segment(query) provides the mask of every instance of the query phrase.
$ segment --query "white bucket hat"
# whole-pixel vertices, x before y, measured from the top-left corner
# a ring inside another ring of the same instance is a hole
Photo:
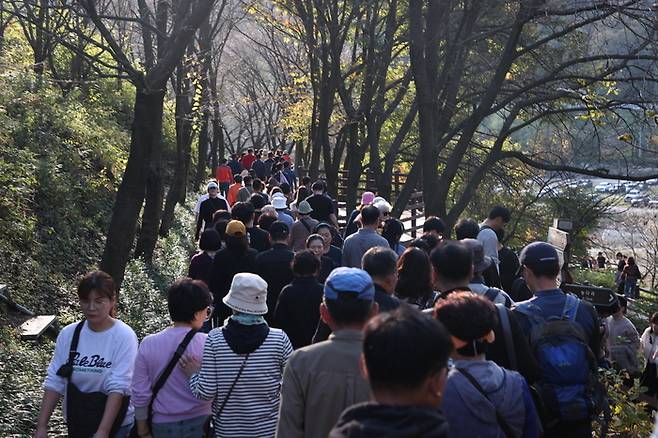
[[[281,209],[286,209],[287,207],[287,203],[285,198],[283,197],[273,197],[272,201],[271,201],[274,208],[278,210]]]
[[[250,273],[239,273],[234,276],[228,293],[222,300],[227,306],[236,311],[248,314],[257,315],[263,315],[267,313],[268,309],[266,301],[267,297],[267,282],[257,275]]]

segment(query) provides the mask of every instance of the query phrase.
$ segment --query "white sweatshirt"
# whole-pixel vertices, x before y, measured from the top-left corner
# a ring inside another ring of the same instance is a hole
[[[116,319],[112,327],[102,332],[93,332],[86,322],[81,331],[71,381],[83,392],[121,393],[125,395],[129,395],[135,359],[137,354],[138,344],[137,338],[133,330],[128,325]],[[43,385],[44,389],[49,389],[65,396],[62,404],[64,416],[66,419],[66,393],[67,379],[56,374],[60,367],[68,361],[69,351],[77,322],[65,327],[58,335],[54,353],[47,371],[47,375]],[[133,423],[133,408],[131,404],[122,426]]]

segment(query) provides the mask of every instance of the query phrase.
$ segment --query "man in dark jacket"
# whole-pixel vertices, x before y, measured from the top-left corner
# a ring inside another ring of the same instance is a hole
[[[303,250],[295,253],[292,264],[293,278],[292,282],[283,288],[279,296],[274,315],[272,326],[283,329],[290,339],[294,349],[300,348],[310,344],[320,316],[319,309],[323,294],[323,285],[317,281],[317,274],[320,268],[320,261],[311,250]]]
[[[242,222],[246,227],[249,238],[249,246],[254,249],[260,252],[270,249],[271,245],[269,233],[266,231],[254,226],[255,208],[250,202],[237,202],[232,208],[231,213],[233,218]]]
[[[213,319],[216,327],[222,326],[225,319],[231,315],[231,310],[222,300],[229,291],[233,278],[236,274],[245,272],[256,273],[256,264],[255,260],[257,253],[254,249],[248,248],[247,237],[247,231],[243,223],[237,220],[233,220],[227,223],[225,234],[225,238],[227,246],[216,253],[209,276],[209,288],[213,295],[215,308]]]
[[[438,321],[413,309],[404,306],[392,312],[380,314],[371,319],[364,330],[363,355],[367,375],[374,401],[355,405],[344,411],[333,430],[329,433],[329,438],[410,438],[423,437],[444,438],[448,436],[449,425],[438,408],[446,379],[447,361],[452,349],[450,335]]]
[[[230,210],[227,202],[223,197],[219,196],[219,187],[217,183],[213,181],[208,184],[207,189],[209,197],[200,204],[199,213],[196,225],[195,240],[198,240],[202,229],[208,229],[212,227],[212,218],[214,213],[219,210]]]
[[[375,287],[375,293],[374,300],[378,305],[380,312],[389,312],[399,307],[400,303],[398,299],[392,296],[394,292],[397,281],[397,257],[394,251],[388,248],[376,247],[367,251],[362,258],[362,267],[371,277]],[[313,343],[321,342],[327,339],[331,333],[331,329],[320,319],[315,335],[313,337]]]
[[[493,361],[502,367],[517,371],[527,379],[528,383],[532,383],[539,378],[539,372],[526,338],[513,312],[503,307],[498,309],[499,315],[506,317],[506,324],[500,318],[494,330],[495,339],[486,352],[486,358]],[[450,242],[440,246],[432,252],[430,258],[433,268],[435,286],[443,299],[453,292],[464,291],[471,291],[469,283],[473,273],[473,253],[462,242]]]
[[[283,288],[293,280],[293,275],[291,265],[294,254],[289,248],[288,244],[290,235],[287,225],[280,221],[276,221],[271,225],[269,230],[272,243],[272,248],[258,254],[256,258],[257,272],[268,284],[267,302],[268,308],[268,312],[265,317],[268,324],[272,324],[274,312],[280,292]]]

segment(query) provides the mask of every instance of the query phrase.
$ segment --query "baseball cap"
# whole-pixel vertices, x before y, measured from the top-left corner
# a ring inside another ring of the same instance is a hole
[[[492,265],[492,259],[484,254],[484,249],[482,244],[479,240],[475,239],[468,238],[460,241],[471,251],[473,258],[474,271],[477,273],[483,272]]]
[[[218,189],[219,187],[217,183],[213,181],[212,181],[207,184],[207,189],[208,191],[212,189]]]
[[[299,203],[299,205],[297,209],[300,214],[308,214],[312,212],[313,210],[309,203],[304,200]]]
[[[237,220],[232,220],[228,222],[226,227],[225,234],[232,237],[242,237],[246,235],[246,228],[242,222]]]
[[[559,264],[559,258],[556,249],[551,245],[545,242],[536,241],[526,246],[522,251],[519,258],[521,266],[536,267],[545,264]]]
[[[374,299],[375,291],[373,282],[370,276],[366,271],[356,268],[340,267],[333,270],[325,281],[324,290],[324,298],[330,300],[335,300],[339,299],[339,294],[346,293],[354,294],[355,298],[360,300],[371,301]]]

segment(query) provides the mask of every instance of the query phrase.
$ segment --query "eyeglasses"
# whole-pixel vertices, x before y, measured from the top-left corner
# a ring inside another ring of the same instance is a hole
[[[107,298],[99,298],[92,301],[87,299],[80,299],[80,303],[81,307],[85,308],[89,308],[93,303],[96,307],[101,307],[107,305],[111,301]]]
[[[214,311],[214,306],[208,306],[206,309],[206,316],[205,321],[209,321]]]

